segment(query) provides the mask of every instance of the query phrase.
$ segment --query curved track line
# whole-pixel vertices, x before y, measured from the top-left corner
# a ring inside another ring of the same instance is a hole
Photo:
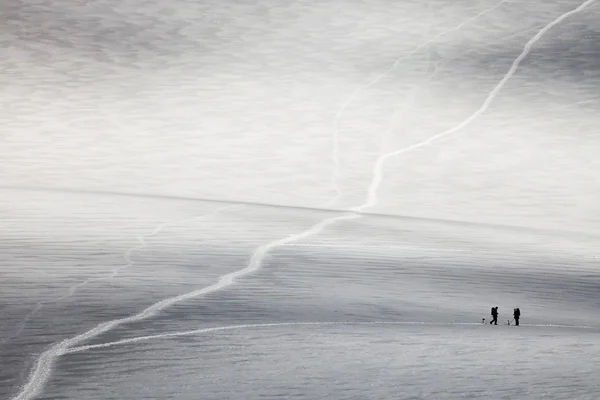
[[[78,289],[91,283],[107,280],[112,280],[122,271],[133,266],[136,263],[130,258],[134,250],[141,250],[147,246],[145,239],[156,235],[169,226],[185,223],[195,220],[199,220],[215,216],[225,210],[242,206],[229,205],[229,206],[220,207],[211,213],[181,220],[170,222],[161,223],[153,229],[151,233],[138,236],[139,245],[129,248],[125,253],[123,257],[127,263],[110,271],[108,275],[101,277],[94,277],[86,279],[79,283],[72,286],[65,295],[53,300],[38,302],[30,312],[26,314],[19,327],[13,334],[0,340],[0,344],[3,344],[9,340],[20,335],[25,328],[28,321],[40,311],[44,305],[60,302],[69,298],[75,294]]]
[[[373,169],[373,179],[368,191],[368,201],[364,205],[356,207],[350,208],[350,211],[361,212],[366,208],[372,207],[378,203],[377,196],[377,191],[383,179],[383,165],[389,158],[394,157],[427,145],[437,140],[460,130],[467,126],[487,110],[492,102],[500,91],[514,74],[522,61],[530,52],[533,45],[545,34],[556,25],[572,15],[581,11],[597,0],[588,0],[576,8],[561,15],[546,25],[526,43],[522,51],[514,61],[508,71],[496,86],[491,91],[481,106],[473,113],[459,124],[451,128],[437,134],[425,140],[401,149],[386,154],[378,158]]]
[[[357,218],[356,213],[327,219],[300,233],[260,246],[253,254],[247,267],[220,277],[217,283],[204,288],[174,297],[169,297],[150,306],[135,315],[102,323],[83,333],[55,344],[41,354],[36,362],[27,382],[14,400],[28,400],[37,396],[51,375],[54,362],[66,349],[74,346],[83,341],[96,337],[121,325],[146,319],[154,316],[161,311],[177,303],[215,292],[230,286],[239,278],[252,273],[260,269],[262,263],[273,248],[319,233],[327,226],[337,221]]]
[[[373,86],[396,69],[400,62],[410,57],[429,45],[436,42],[439,38],[456,31],[494,10],[505,3],[510,3],[512,0],[502,0],[491,7],[484,10],[469,18],[457,25],[447,30],[440,32],[432,38],[424,42],[417,46],[407,54],[404,55],[395,60],[392,66],[369,81],[366,84],[359,87],[346,99],[336,114],[334,118],[333,145],[333,158],[334,168],[331,179],[332,185],[337,194],[336,199],[342,196],[342,193],[338,186],[337,181],[339,174],[339,120],[346,109],[356,97],[363,91]]]
[[[90,350],[140,342],[159,339],[165,339],[184,336],[189,336],[206,333],[221,331],[272,327],[295,326],[320,326],[343,325],[417,325],[440,326],[475,325],[486,325],[479,322],[475,323],[462,322],[448,323],[439,323],[415,321],[397,322],[392,321],[372,322],[358,322],[346,321],[334,322],[325,321],[321,322],[298,322],[276,323],[252,324],[246,324],[215,327],[153,335],[142,336],[115,341],[66,349],[61,355],[81,352]],[[538,327],[570,328],[577,329],[599,329],[595,327],[580,325],[531,324],[521,324],[521,326]]]

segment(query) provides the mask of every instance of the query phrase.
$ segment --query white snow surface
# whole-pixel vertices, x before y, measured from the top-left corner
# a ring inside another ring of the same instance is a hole
[[[596,1],[431,0],[427,2],[341,1],[254,2],[102,0],[6,1],[0,4],[1,75],[0,112],[0,399],[277,399],[281,398],[382,399],[599,399],[600,350],[600,183],[598,98],[600,77],[600,8]],[[508,325],[514,306],[522,309],[522,326]],[[500,306],[499,326],[488,325],[490,307]]]
[[[322,231],[293,242],[281,243],[282,238],[294,237],[321,222],[348,214],[327,211],[129,197],[48,193],[33,198],[30,192],[3,191],[1,208],[14,217],[2,229],[2,361],[0,388],[3,397],[19,399],[89,398],[93,399],[182,398],[332,398],[533,398],[593,398],[598,395],[597,367],[600,356],[600,324],[598,318],[600,275],[595,236],[572,236],[554,232],[385,216],[365,216],[332,224]],[[499,326],[480,323],[494,304],[500,306]],[[274,241],[278,243],[248,272],[257,250]],[[515,306],[522,308],[522,326],[507,325]]]

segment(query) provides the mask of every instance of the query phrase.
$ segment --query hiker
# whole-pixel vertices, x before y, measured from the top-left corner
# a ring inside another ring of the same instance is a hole
[[[490,325],[491,324],[497,325],[498,311],[498,306],[494,307],[493,306],[491,310],[492,320],[490,321]]]
[[[517,326],[519,326],[520,310],[519,308],[515,308],[513,314],[514,319],[516,327]]]

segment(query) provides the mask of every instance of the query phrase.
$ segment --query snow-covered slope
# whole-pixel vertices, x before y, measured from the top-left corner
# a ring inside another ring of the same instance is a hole
[[[334,398],[447,398],[515,396],[536,399],[546,392],[558,399],[570,396],[592,399],[598,392],[595,366],[600,356],[597,310],[600,305],[600,272],[594,246],[598,238],[492,226],[380,216],[366,216],[332,225],[316,235],[275,247],[253,271],[230,284],[223,276],[252,266],[251,256],[258,247],[302,232],[322,220],[344,214],[301,209],[103,196],[3,191],[2,207],[12,218],[2,230],[2,359],[0,389],[4,396],[23,389],[21,400],[39,392],[39,398],[130,398],[251,398],[328,395]],[[494,304],[500,307],[500,326],[480,324]],[[522,327],[506,326],[513,307],[522,308]],[[52,349],[50,345],[67,339],[67,346]],[[94,345],[126,340],[97,350]],[[126,318],[112,325],[104,323]]]
[[[253,2],[104,0],[6,1],[0,5],[2,43],[0,116],[0,396],[20,400],[39,398],[335,398],[597,398],[600,203],[598,112],[599,8],[595,1],[342,1]],[[500,307],[500,327],[480,323],[494,304]],[[523,312],[522,327],[504,325],[517,305]],[[382,215],[357,215],[329,209],[349,209]]]

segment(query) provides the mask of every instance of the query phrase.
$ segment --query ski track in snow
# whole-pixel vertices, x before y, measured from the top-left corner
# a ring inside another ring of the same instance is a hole
[[[464,128],[472,122],[488,109],[491,103],[500,91],[515,73],[519,65],[522,61],[529,53],[533,45],[546,33],[556,25],[572,15],[581,11],[597,0],[588,0],[576,8],[561,15],[546,25],[526,43],[522,51],[512,64],[508,71],[496,86],[492,90],[483,103],[477,110],[459,124],[451,128],[437,134],[425,140],[395,151],[386,154],[377,159],[374,167],[373,178],[371,185],[368,191],[368,201],[363,205],[351,208],[350,211],[362,212],[366,208],[374,207],[377,203],[377,190],[383,179],[383,165],[389,158],[394,157],[427,145]]]
[[[221,331],[232,330],[243,330],[247,329],[292,326],[321,326],[344,325],[426,325],[430,326],[487,325],[483,323],[469,322],[442,323],[413,321],[401,321],[403,322],[389,321],[357,322],[349,321],[318,321],[316,322],[296,322],[274,323],[252,324],[245,324],[214,327],[185,331],[135,337],[116,341],[65,349],[60,355],[76,353],[95,349],[104,348],[127,344],[131,344],[145,341],[163,339]],[[522,327],[546,327],[561,328],[584,329],[598,329],[597,327],[582,325],[537,324],[521,324]]]
[[[0,344],[6,343],[7,341],[20,335],[26,327],[28,322],[47,304],[55,303],[59,303],[71,297],[82,287],[92,283],[107,280],[111,280],[118,276],[120,272],[136,264],[131,258],[132,253],[137,250],[140,250],[148,246],[144,239],[157,235],[166,228],[212,217],[217,215],[223,211],[239,206],[231,206],[220,207],[211,213],[176,221],[160,223],[151,233],[138,236],[139,245],[132,247],[126,251],[123,257],[127,263],[114,269],[108,275],[101,277],[88,278],[70,288],[66,294],[54,300],[38,302],[30,312],[26,315],[16,331],[12,334],[0,340]]]
[[[271,249],[321,232],[325,227],[337,221],[358,218],[355,213],[334,218],[330,218],[322,221],[305,231],[261,246],[254,252],[247,267],[220,277],[217,283],[201,289],[177,296],[164,299],[131,316],[102,323],[82,334],[55,344],[41,354],[36,363],[27,383],[13,400],[22,400],[34,398],[41,390],[51,374],[54,361],[67,349],[83,341],[90,339],[124,324],[138,321],[150,318],[159,312],[177,303],[221,290],[232,285],[237,278],[245,276],[258,270]]]
[[[434,43],[440,38],[453,32],[457,31],[480,18],[486,14],[494,10],[505,3],[510,3],[512,0],[501,0],[501,1],[469,18],[457,25],[447,30],[440,32],[432,38],[422,43],[406,54],[395,60],[391,67],[373,78],[364,85],[357,88],[344,102],[334,117],[333,142],[333,148],[332,155],[334,167],[331,180],[333,187],[337,194],[331,202],[332,204],[340,198],[342,194],[337,181],[339,176],[340,169],[339,160],[339,121],[345,110],[360,93],[376,84],[382,79],[394,71],[402,61],[412,56],[424,48]]]
[[[266,257],[271,249],[320,233],[326,227],[337,222],[359,218],[360,214],[346,214],[341,216],[328,218],[321,221],[303,232],[289,236],[258,247],[253,254],[246,268],[221,276],[216,284],[178,296],[167,298],[152,305],[135,315],[102,323],[94,328],[72,338],[64,340],[53,345],[39,356],[25,384],[13,400],[29,400],[38,395],[50,377],[55,360],[67,350],[86,340],[90,339],[121,325],[146,319],[177,303],[217,291],[232,285],[236,279],[252,273],[260,269],[262,262]],[[550,29],[570,16],[579,12],[597,0],[588,0],[576,8],[561,15],[549,23],[527,42],[519,56],[515,59],[510,69],[488,96],[481,107],[459,125],[433,136],[426,140],[402,149],[388,153],[378,158],[373,169],[374,173],[372,182],[368,189],[368,201],[364,204],[350,209],[361,211],[377,204],[377,190],[382,180],[382,172],[385,161],[394,156],[399,155],[426,145],[438,139],[461,129],[470,123],[485,111],[497,94],[512,76],[520,63],[530,51],[531,47]]]
[[[495,44],[504,42],[510,39],[531,31],[543,28],[545,24],[538,24],[538,25],[522,29],[505,36],[501,37],[496,40],[486,43],[486,46],[490,44],[494,43]],[[389,127],[383,135],[383,139],[380,146],[380,153],[382,153],[387,146],[387,139],[394,128],[394,124],[397,118],[398,110],[397,110],[392,117],[392,121]],[[445,58],[435,63],[433,71],[428,76],[429,81],[432,81],[435,76],[439,73],[442,65],[453,59],[451,58]],[[507,125],[520,117],[514,116],[510,118],[495,124],[489,128],[489,129]],[[565,108],[571,107],[576,105],[585,104],[597,101],[597,99],[592,99],[578,102],[564,107]],[[485,46],[479,45],[465,52],[465,55],[476,53],[478,49]],[[415,92],[418,89],[412,88],[408,96],[407,96],[412,103]],[[450,138],[446,137],[437,141],[438,144],[447,140],[460,136],[460,132]],[[406,107],[401,108],[401,115],[405,115]]]

